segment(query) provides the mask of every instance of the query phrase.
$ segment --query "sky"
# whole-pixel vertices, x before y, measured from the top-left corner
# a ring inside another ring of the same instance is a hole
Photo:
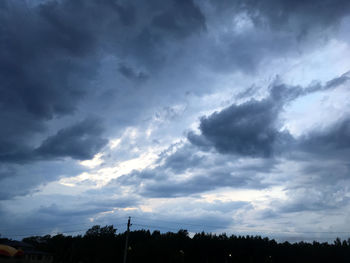
[[[233,0],[132,0],[15,0],[1,0],[0,8],[0,235],[20,240],[23,236],[62,233],[81,234],[93,225],[115,225],[119,232],[125,231],[127,219],[131,215],[132,230],[143,228],[174,232],[181,228],[193,233],[200,231],[241,235],[263,235],[283,241],[332,241],[337,237],[350,238],[350,61],[350,0]]]

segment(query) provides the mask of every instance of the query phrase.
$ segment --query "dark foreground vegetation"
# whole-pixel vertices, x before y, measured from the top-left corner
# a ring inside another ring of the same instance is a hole
[[[130,232],[127,262],[139,263],[150,262],[154,263],[181,262],[201,263],[222,262],[260,262],[299,262],[350,262],[350,239],[344,242],[337,238],[333,244],[316,242],[310,243],[301,242],[292,244],[287,242],[283,243],[278,243],[274,240],[257,236],[228,236],[224,234],[218,235],[199,233],[190,238],[186,230],[181,230],[176,233],[161,233],[157,231],[140,230]],[[54,254],[54,262],[75,262],[96,263],[123,262],[123,257],[126,233],[117,234],[113,226],[94,226],[82,236],[66,236],[61,234],[53,236],[36,236],[24,238],[24,242],[32,244],[36,249]]]

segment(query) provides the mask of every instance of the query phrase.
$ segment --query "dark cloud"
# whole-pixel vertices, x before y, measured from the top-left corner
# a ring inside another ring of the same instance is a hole
[[[178,50],[182,48],[179,44],[185,39],[202,32],[205,28],[205,18],[200,9],[193,1],[172,0],[166,1],[153,0],[146,3],[142,1],[137,2],[137,15],[138,13],[137,25],[129,32],[124,32],[127,41],[116,39],[116,43],[121,42],[121,47],[119,55],[124,58],[125,57],[138,65],[144,66],[149,71],[154,71],[160,69],[170,59],[170,55],[174,50]]]
[[[5,207],[3,209],[0,205],[0,219],[7,227],[0,227],[0,232],[2,236],[13,237],[18,234],[19,235],[43,235],[51,233],[70,231],[85,230],[84,233],[91,225],[98,224],[106,224],[111,221],[105,222],[101,222],[101,217],[103,221],[104,216],[97,217],[94,222],[91,222],[91,218],[113,210],[118,209],[135,206],[138,202],[137,198],[127,197],[111,198],[103,196],[99,196],[89,193],[86,198],[79,195],[53,194],[33,197],[35,201],[42,204],[39,207],[32,210],[18,211],[14,213]],[[127,213],[121,215],[122,209],[120,214],[114,215],[113,224],[117,225],[120,219],[127,220]],[[24,205],[31,206],[33,203],[27,204],[24,198]],[[3,216],[11,214],[10,217]]]
[[[214,202],[208,203],[203,203],[202,207],[210,211],[216,211],[224,213],[227,213],[235,211],[242,208],[247,208],[247,207],[251,208],[251,204],[250,202],[242,201],[225,201],[215,200]]]
[[[1,102],[2,110],[15,111],[20,116],[27,113],[35,119],[49,119],[53,117],[72,113],[76,107],[76,103],[86,91],[85,80],[91,79],[97,66],[87,62],[93,53],[95,46],[90,34],[84,32],[84,28],[78,28],[76,23],[68,24],[70,19],[62,19],[54,18],[56,14],[55,8],[58,4],[54,5],[50,3],[42,6],[37,10],[28,10],[21,6],[4,11],[1,30],[2,39],[1,44],[1,62],[0,69],[2,86],[1,87]]]
[[[345,0],[333,1],[323,0],[313,0],[306,3],[302,1],[294,1],[270,0],[266,1],[252,0],[245,1],[241,0],[235,1],[222,0],[218,1],[210,1],[209,5],[203,4],[208,23],[215,28],[221,29],[220,25],[228,25],[225,30],[215,34],[215,40],[206,38],[207,44],[203,49],[203,59],[212,71],[229,73],[234,71],[238,71],[248,74],[255,74],[277,59],[295,57],[312,52],[317,48],[326,45],[332,39],[339,37],[336,33],[341,21],[350,14],[350,4]],[[201,50],[201,44],[198,49]]]
[[[304,159],[305,161],[299,170],[299,174],[306,175],[302,181],[302,186],[311,188],[316,186],[320,186],[324,187],[331,186],[347,181],[350,170],[350,166],[345,156],[343,158],[340,156],[333,156],[330,153],[328,158],[316,158],[308,156],[308,159]],[[290,186],[292,192],[294,187]]]
[[[0,199],[1,201],[10,200],[17,196],[23,196],[36,193],[39,190],[34,188],[35,184],[34,185],[26,180],[22,180],[19,182],[15,182],[10,180],[10,178],[14,178],[17,174],[13,171],[10,175],[6,175],[0,174],[2,176],[1,180]],[[37,178],[31,178],[34,180]],[[40,182],[43,183],[43,181]]]
[[[187,137],[190,142],[207,150],[214,147],[219,153],[234,154],[244,156],[261,157],[265,158],[273,156],[276,153],[283,153],[290,147],[294,148],[296,141],[288,131],[281,131],[281,124],[279,118],[280,114],[289,103],[302,96],[315,92],[333,89],[345,83],[350,79],[346,73],[338,77],[329,81],[324,85],[317,83],[303,88],[299,86],[290,86],[278,83],[278,79],[273,83],[269,90],[269,95],[265,98],[258,101],[253,99],[238,105],[234,104],[226,108],[219,112],[215,112],[209,116],[201,117],[199,128],[202,134],[198,135],[190,131]],[[346,134],[347,124],[345,124],[340,127],[335,127],[337,135],[324,135],[310,134],[310,141],[304,138],[298,143],[310,148],[318,146],[318,140],[329,140],[333,144],[342,144],[346,147],[348,139]]]
[[[91,123],[83,122],[71,127],[64,128],[66,118],[82,120],[89,111],[80,110],[85,101],[91,103],[91,107],[99,103],[100,94],[110,94],[100,83],[101,65],[105,57],[115,57],[118,61],[120,75],[131,80],[144,80],[148,78],[147,69],[156,67],[152,60],[164,51],[163,47],[166,43],[187,38],[193,33],[202,31],[205,25],[205,20],[199,8],[191,1],[162,1],[161,6],[159,1],[155,0],[146,5],[142,2],[135,4],[111,0],[99,1],[66,1],[48,1],[28,6],[25,2],[2,1],[0,8],[0,80],[2,84],[0,90],[0,162],[5,172],[7,163],[24,164],[35,161],[60,157],[71,157],[77,159],[91,158],[106,142],[100,135],[102,127]],[[117,111],[120,118],[131,119],[123,112]],[[119,82],[120,86],[124,86],[124,82]],[[163,58],[156,63],[163,63]],[[53,133],[57,134],[46,138]]]
[[[213,5],[218,7],[218,9],[223,11],[227,10],[247,13],[253,20],[257,26],[263,26],[268,25],[275,29],[287,29],[296,31],[299,36],[303,36],[311,31],[316,29],[323,30],[323,29],[336,24],[344,17],[349,15],[350,9],[350,5],[348,1],[344,0],[329,1],[327,0],[312,0],[307,2],[299,0],[295,1],[291,0],[282,1],[278,0],[271,0],[265,1],[253,0],[243,1],[239,0],[237,1],[212,1]]]
[[[194,4],[192,0],[188,1],[186,0],[172,0],[170,8],[155,16],[152,20],[152,25],[157,28],[163,31],[167,34],[169,34],[177,38],[180,37],[184,37],[188,36],[194,32],[204,30],[205,28],[205,18],[199,8]]]
[[[300,150],[320,156],[324,156],[326,158],[340,158],[342,159],[350,153],[350,119],[346,118],[337,122],[329,127],[311,132],[303,137],[299,140]]]
[[[178,173],[182,173],[186,171],[188,169],[192,169],[198,167],[199,167],[206,161],[206,157],[198,155],[200,154],[196,152],[195,153],[191,147],[186,147],[186,146],[179,149],[174,153],[168,156],[166,156],[165,160],[164,165],[167,169],[171,169],[173,172]]]
[[[1,138],[7,138],[0,141],[1,161],[19,161],[28,160],[30,150],[40,139],[40,134],[45,133],[47,128],[47,122],[53,118],[73,114],[76,110],[77,104],[89,90],[89,83],[96,71],[96,65],[90,62],[94,55],[93,51],[95,47],[92,37],[80,27],[73,23],[68,25],[70,19],[58,21],[56,10],[60,4],[51,2],[28,10],[23,3],[9,3],[6,10],[2,10],[1,23],[0,79],[2,84],[0,88],[1,126],[6,128],[1,130]]]
[[[98,207],[88,208],[84,207],[83,209],[76,209],[78,208],[70,209],[62,209],[59,205],[55,204],[51,204],[53,205],[42,207],[36,211],[40,214],[45,215],[51,217],[59,217],[63,218],[70,217],[79,217],[83,216],[85,217],[97,214],[98,213],[105,212],[109,210],[104,207]]]
[[[134,206],[137,204],[136,198],[125,198],[125,197],[113,199],[109,198],[110,199],[103,198],[102,200],[99,196],[95,196],[98,200],[94,200],[90,197],[91,201],[87,202],[83,202],[77,198],[73,196],[58,196],[58,198],[70,200],[72,207],[68,209],[63,206],[59,204],[54,203],[48,206],[41,206],[37,211],[37,213],[54,217],[66,218],[67,217],[81,217],[85,218],[93,216],[99,213],[110,211],[117,208],[124,208]]]
[[[69,157],[80,160],[91,159],[96,153],[100,151],[102,147],[106,145],[107,140],[101,137],[103,130],[99,120],[91,119],[87,119],[72,126],[58,131],[55,135],[51,136],[44,140],[40,147],[34,151],[42,158],[48,158]]]
[[[276,145],[292,137],[286,132],[279,132],[277,129],[277,118],[281,109],[279,104],[276,105],[275,101],[269,98],[261,101],[252,100],[240,105],[233,105],[219,112],[214,113],[208,117],[201,117],[200,124],[201,135],[197,135],[190,133],[188,137],[191,143],[202,146],[201,141],[204,141],[204,146],[212,145],[217,150],[222,153],[226,153],[237,154],[245,156],[270,157],[273,153]]]
[[[275,204],[276,212],[281,213],[289,213],[309,211],[321,211],[319,212],[328,211],[334,211],[348,206],[349,200],[350,198],[343,193],[347,192],[349,182],[343,182],[342,185],[338,183],[333,183],[333,185],[325,184],[321,182],[316,182],[314,179],[314,185],[308,187],[300,186],[296,188],[287,190],[288,199],[284,202],[280,202]]]
[[[277,80],[269,87],[267,96],[259,100],[256,93],[264,90],[253,86],[245,92],[239,87],[234,87],[234,93],[243,101],[200,119],[199,134],[190,132],[187,137],[189,142],[181,143],[162,153],[152,167],[120,176],[105,187],[97,188],[75,196],[40,196],[46,191],[73,191],[57,182],[44,188],[48,182],[64,177],[73,177],[83,173],[99,174],[99,169],[108,168],[140,156],[147,145],[147,150],[157,150],[180,134],[181,126],[191,126],[195,110],[204,110],[206,99],[202,95],[222,92],[217,86],[232,77],[247,83],[256,78],[270,78],[263,73],[271,74],[274,66],[283,63],[280,72],[310,52],[323,52],[322,45],[332,38],[339,44],[339,37],[332,28],[349,14],[350,4],[344,0],[296,1],[258,0],[216,1],[168,0],[133,1],[113,0],[49,0],[30,2],[3,0],[0,4],[0,200],[5,200],[9,210],[0,208],[0,221],[14,229],[19,225],[40,225],[49,232],[54,224],[87,222],[88,218],[116,208],[123,216],[129,213],[142,216],[146,213],[121,209],[141,205],[143,198],[174,198],[171,203],[188,196],[181,207],[163,207],[165,215],[173,208],[172,214],[182,222],[200,221],[207,224],[217,221],[226,226],[232,223],[233,210],[251,206],[244,202],[220,202],[187,204],[188,200],[197,198],[199,194],[223,188],[242,189],[265,189],[282,183],[289,202],[277,203],[264,217],[306,211],[316,212],[342,208],[348,201],[347,197],[349,167],[346,157],[350,154],[349,119],[345,117],[334,125],[294,138],[286,131],[280,130],[283,125],[280,115],[291,102],[310,93],[333,89],[348,82],[348,73],[323,85],[318,83],[305,87],[284,85]],[[103,165],[88,169],[78,164],[77,160],[89,159],[104,149]],[[121,143],[114,149],[104,148],[107,138],[121,138]],[[77,184],[77,190],[94,186],[96,181],[87,179]],[[290,157],[288,161],[297,163],[293,168],[296,172],[290,176],[283,166],[288,164],[286,156]],[[114,200],[105,197],[127,192],[126,197]],[[193,218],[193,209],[198,207],[203,213]],[[135,139],[125,127],[135,127]],[[115,219],[115,215],[106,213],[105,218],[111,221]],[[22,212],[13,204],[19,204],[26,208],[26,212]],[[156,149],[147,142],[159,141]],[[147,138],[141,138],[147,128],[150,132]],[[24,204],[40,200],[28,208]],[[188,218],[178,213],[190,211]],[[11,209],[19,214],[12,218]],[[210,101],[211,108],[219,105]]]
[[[187,143],[182,145],[175,150],[170,147],[169,152],[165,152],[160,155],[157,166],[152,169],[145,169],[141,171],[134,171],[111,181],[105,189],[109,189],[112,191],[121,186],[131,186],[135,194],[145,197],[168,198],[188,196],[194,195],[224,187],[236,189],[240,188],[247,189],[260,189],[268,187],[271,184],[263,181],[264,175],[271,173],[277,162],[273,160],[262,162],[253,158],[245,164],[224,155],[209,155],[199,151],[192,145]]]
[[[101,124],[101,120],[90,118],[60,130],[55,134],[45,139],[38,148],[23,146],[21,147],[16,144],[4,139],[0,145],[0,162],[6,171],[6,166],[10,163],[20,163],[24,164],[35,161],[48,159],[47,160],[58,158],[69,157],[80,160],[91,159],[102,147],[106,145],[107,140],[101,136],[104,130]],[[0,173],[1,176],[4,173]]]
[[[205,58],[203,58],[206,64],[215,72],[223,72],[227,73],[237,71],[251,75],[258,72],[265,64],[269,60],[280,57],[297,56],[300,50],[307,47],[306,45],[301,48],[297,42],[293,34],[283,34],[273,31],[265,30],[257,31],[254,27],[243,30],[243,32],[235,33],[228,31],[227,34],[220,35],[220,42],[209,41],[208,46],[205,47],[204,54]],[[212,54],[209,58],[207,55],[208,53]]]
[[[128,66],[121,64],[118,69],[121,74],[128,79],[133,80],[142,81],[147,79],[148,77],[148,75],[143,72],[137,72],[132,68]]]
[[[335,78],[327,82],[324,89],[327,89],[336,87],[347,83],[350,79],[350,71],[348,71],[344,73],[340,76],[341,77]]]
[[[23,196],[36,193],[36,192],[40,191],[40,186],[43,186],[49,182],[57,179],[58,176],[74,176],[82,173],[87,170],[85,168],[77,164],[73,159],[67,159],[63,162],[56,159],[52,159],[26,163],[25,165],[16,163],[9,163],[1,165],[2,169],[0,169],[1,186],[0,191],[0,200],[8,200],[12,199],[16,196]]]
[[[153,182],[143,185],[140,189],[140,193],[142,196],[151,197],[164,198],[175,197],[188,196],[224,187],[238,188],[249,189],[256,188],[254,189],[265,188],[268,186],[262,183],[256,178],[247,176],[247,174],[233,174],[229,169],[226,171],[209,171],[205,174],[195,175],[188,179],[182,180],[172,180],[170,177],[167,181],[163,179],[161,182]]]

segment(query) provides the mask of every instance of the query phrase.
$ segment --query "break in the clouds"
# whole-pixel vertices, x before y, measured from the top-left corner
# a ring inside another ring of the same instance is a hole
[[[7,1],[0,2],[0,216],[4,226],[0,233],[9,236],[28,232],[25,225],[42,225],[45,232],[80,229],[79,224],[115,224],[131,215],[142,225],[159,226],[165,231],[177,227],[189,230],[272,235],[267,229],[274,229],[280,239],[323,239],[322,232],[346,232],[350,210],[348,205],[350,136],[349,71],[350,41],[348,31],[350,23],[350,4],[346,0],[327,1],[237,0],[231,1],[159,0],[143,1],[103,0],[71,1],[67,0]],[[312,238],[307,232],[319,233]],[[286,237],[284,230],[292,230]]]

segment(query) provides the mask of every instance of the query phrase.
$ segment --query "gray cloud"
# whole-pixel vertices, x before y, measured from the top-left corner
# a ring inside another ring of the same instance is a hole
[[[74,176],[87,170],[82,167],[73,160],[69,158],[64,161],[50,158],[50,160],[38,160],[35,162],[30,162],[25,164],[9,163],[0,166],[3,169],[0,169],[1,186],[0,191],[0,200],[8,200],[12,199],[16,196],[23,196],[37,193],[41,189],[37,186],[43,186],[49,182],[55,180],[60,176]]]
[[[204,161],[206,161],[206,157],[202,156],[195,152],[189,147],[184,146],[179,149],[174,153],[165,157],[165,161],[164,166],[176,173],[182,173],[186,171],[187,169],[191,169],[202,166]]]
[[[167,198],[190,196],[217,189],[224,187],[228,187],[234,189],[261,189],[269,187],[271,183],[264,180],[264,175],[271,173],[277,163],[275,160],[267,161],[263,159],[251,159],[249,163],[243,164],[238,160],[234,160],[226,155],[213,155],[198,151],[193,145],[186,143],[178,147],[174,152],[170,146],[168,154],[166,151],[159,156],[158,165],[152,169],[145,169],[141,171],[134,171],[111,181],[104,189],[108,191],[115,191],[118,187],[125,186],[129,186],[135,194],[144,197]]]
[[[128,79],[132,80],[136,80],[141,81],[145,80],[148,78],[147,74],[146,74],[142,72],[137,72],[132,68],[125,65],[121,64],[118,69],[121,74]]]
[[[205,29],[205,18],[199,8],[194,5],[193,1],[180,0],[176,1],[173,0],[170,7],[152,19],[152,25],[168,34],[169,34],[175,37],[184,37],[188,36],[194,32],[192,31],[200,31]]]
[[[81,160],[94,158],[92,157],[103,148],[101,147],[106,146],[107,140],[101,137],[103,130],[98,120],[88,119],[81,122],[75,124],[70,127],[60,130],[56,134],[51,136],[44,140],[42,144],[35,151],[41,158],[66,157],[70,157]]]
[[[20,147],[5,140],[0,146],[1,153],[0,158],[0,162],[6,171],[5,163],[18,163],[27,164],[25,163],[41,160],[68,157],[79,160],[90,159],[107,143],[107,140],[102,137],[103,129],[100,120],[96,119],[90,118],[60,130],[55,134],[45,139],[38,148],[24,146]]]
[[[193,144],[207,150],[214,147],[219,153],[234,154],[245,156],[262,157],[267,158],[272,156],[276,153],[280,154],[284,152],[288,149],[294,149],[298,143],[298,149],[310,149],[314,148],[315,153],[320,151],[315,147],[326,147],[331,144],[334,147],[342,145],[343,147],[348,148],[347,142],[348,140],[346,132],[348,128],[347,121],[339,126],[341,127],[333,127],[331,134],[321,134],[314,132],[301,139],[297,142],[289,132],[280,130],[281,124],[279,118],[280,113],[284,110],[285,106],[296,99],[314,92],[330,90],[344,84],[349,80],[348,72],[329,81],[324,85],[318,83],[310,85],[305,88],[298,86],[288,86],[284,84],[279,84],[277,79],[272,85],[269,90],[269,95],[265,98],[259,101],[253,99],[238,105],[234,104],[226,108],[219,112],[215,112],[209,116],[201,117],[199,128],[202,134],[198,135],[192,132],[188,133],[187,138]],[[323,139],[325,143],[319,144]]]
[[[278,79],[269,87],[267,97],[260,99],[256,92],[266,91],[250,85],[256,81],[266,82],[271,74],[284,73],[300,61],[304,61],[309,53],[322,57],[326,43],[337,46],[347,41],[335,31],[337,27],[349,13],[349,3],[344,0],[312,0],[307,2],[267,0],[227,1],[158,0],[142,1],[91,0],[29,1],[5,1],[0,1],[0,170],[0,198],[11,210],[1,209],[0,216],[5,225],[12,225],[12,211],[25,207],[26,199],[38,201],[41,191],[72,191],[56,182],[45,189],[45,184],[63,177],[73,177],[84,172],[95,174],[101,168],[108,168],[140,156],[146,151],[152,151],[171,143],[180,136],[182,131],[191,125],[199,112],[204,112],[218,106],[220,102],[213,102],[211,95],[221,100],[222,82],[227,96],[227,82],[243,83],[232,88],[232,94],[239,94],[235,99],[243,101],[200,119],[200,134],[188,133],[188,142],[178,144],[162,153],[153,167],[120,176],[105,187],[83,192],[80,197],[45,196],[53,200],[32,205],[32,213],[17,215],[15,224],[50,226],[62,223],[86,222],[87,218],[115,208],[136,207],[148,198],[167,198],[171,201],[187,198],[196,199],[200,194],[224,188],[261,190],[275,186],[283,186],[289,201],[270,205],[273,209],[265,216],[288,215],[292,213],[332,211],[346,207],[349,166],[346,158],[349,154],[349,120],[346,116],[334,125],[314,130],[297,138],[282,129],[281,113],[295,100],[311,93],[334,89],[349,82],[348,73],[323,84],[317,83],[305,87],[282,84]],[[233,210],[250,206],[246,203],[226,202],[201,203],[196,201],[188,205],[186,199],[180,207],[172,207],[171,217],[168,206],[154,212],[165,214],[164,219],[178,216],[181,222],[190,222],[194,209],[198,208],[199,214],[193,221],[208,224],[217,221],[226,226],[231,223]],[[91,159],[100,150],[104,150],[103,165],[90,169],[79,165],[76,160]],[[122,138],[120,144],[114,149],[104,148],[108,139]],[[120,209],[119,214],[145,215],[141,208],[134,211]],[[76,186],[80,190],[96,183],[87,179]],[[125,193],[129,193],[116,201],[107,197]],[[110,223],[117,215],[109,214],[103,216]],[[281,166],[293,163],[290,170]],[[135,136],[127,133],[135,128]],[[244,92],[245,85],[253,88]],[[272,68],[281,63],[281,69]]]
[[[235,71],[254,75],[267,65],[277,59],[297,57],[301,54],[307,54],[323,46],[336,36],[339,26],[349,14],[350,6],[346,0],[331,2],[327,0],[313,0],[306,3],[299,1],[292,1],[270,0],[266,1],[248,0],[226,1],[228,0],[213,1],[209,0],[200,3],[207,20],[208,28],[214,28],[213,32],[208,31],[214,38],[207,37],[205,46],[199,45],[199,51],[203,50],[203,59],[212,71],[229,73]],[[223,29],[220,25],[226,25]]]
[[[61,204],[54,203],[48,206],[41,206],[37,211],[37,213],[44,215],[63,218],[70,217],[81,217],[86,218],[89,216],[93,216],[99,213],[110,211],[117,208],[123,208],[133,206],[135,206],[138,202],[136,198],[127,198],[123,197],[114,199],[110,198],[102,198],[99,196],[94,196],[96,200],[91,199],[89,202],[83,201],[73,196],[57,196],[64,199],[70,200],[72,207],[70,208],[64,208]]]
[[[269,60],[280,57],[298,56],[298,52],[307,51],[307,45],[301,46],[297,41],[294,34],[290,33],[283,33],[267,30],[258,31],[256,27],[252,27],[238,33],[229,31],[220,35],[220,42],[208,40],[208,46],[205,46],[205,50],[203,50],[205,58],[203,59],[210,69],[216,72],[223,72],[228,73],[233,71],[237,71],[251,75],[258,72],[265,64]],[[208,52],[213,55],[209,57],[205,56]],[[232,15],[228,15],[228,19],[232,19]]]
[[[115,199],[109,198],[105,198],[98,200],[93,200],[89,202],[83,204],[83,207],[88,206],[93,206],[105,209],[106,210],[110,210],[116,208],[124,208],[134,206],[138,204],[139,202],[138,198],[134,197],[122,197],[120,198]]]
[[[60,208],[57,204],[53,204],[47,207],[41,207],[37,212],[40,214],[50,217],[59,217],[63,218],[70,217],[82,217],[80,216],[86,217],[90,215],[95,215],[98,213],[105,212],[109,210],[104,207],[97,207],[89,208],[77,209],[78,208],[70,209],[69,210]]]
[[[345,195],[349,188],[349,181],[347,180],[340,181],[334,178],[332,184],[325,178],[320,177],[312,180],[313,184],[307,185],[299,185],[295,187],[287,188],[288,201],[274,203],[276,214],[301,212],[310,211],[323,212],[327,211],[328,213],[335,212],[348,206],[350,198]],[[328,173],[329,178],[333,176],[331,173]],[[308,177],[308,174],[304,174],[303,177]],[[318,173],[323,173],[319,169]]]
[[[286,29],[293,30],[301,37],[316,30],[323,30],[338,23],[343,17],[348,16],[350,9],[350,5],[348,1],[344,0],[329,1],[325,0],[313,0],[309,2],[288,0],[287,1],[273,0],[263,1],[253,0],[243,1],[240,0],[236,1],[221,1],[217,2],[212,1],[213,5],[220,11],[234,10],[237,12],[245,12],[251,17],[257,26],[265,26],[267,25],[275,29]]]
[[[299,140],[300,150],[320,156],[324,156],[324,158],[338,158],[342,159],[349,154],[350,150],[350,119],[346,118],[338,121],[333,125],[329,127],[319,130],[314,131],[304,136]]]
[[[258,179],[251,175],[247,177],[247,174],[230,174],[233,172],[229,170],[225,171],[215,170],[208,172],[205,175],[204,171],[199,175],[193,175],[190,179],[177,181],[170,178],[167,180],[163,180],[160,182],[153,182],[144,184],[140,189],[140,195],[147,197],[154,197],[163,198],[188,196],[224,187],[251,189],[267,188],[267,185],[261,183]]]
[[[1,141],[1,160],[21,161],[28,158],[28,152],[39,139],[39,135],[46,132],[48,121],[55,117],[60,117],[73,114],[76,110],[77,104],[88,91],[89,87],[88,83],[95,74],[97,66],[89,62],[93,58],[95,45],[87,32],[83,32],[84,28],[78,29],[73,22],[70,27],[63,23],[69,22],[65,19],[60,23],[52,17],[56,15],[54,9],[58,4],[49,9],[49,3],[28,10],[23,4],[8,1],[2,10],[0,31],[2,36],[0,58],[0,77],[2,84],[0,90],[0,102],[2,115],[1,126],[6,128],[1,130],[1,137],[6,138],[6,142]]]
[[[260,101],[252,100],[240,105],[233,105],[219,112],[214,113],[208,117],[201,117],[200,124],[201,135],[197,135],[193,133],[188,133],[188,138],[191,143],[200,146],[212,146],[221,153],[226,153],[237,154],[245,156],[269,157],[273,154],[276,147],[284,142],[292,139],[288,132],[279,132],[277,125],[277,117],[281,110],[281,104],[270,98]]]
[[[135,4],[112,0],[100,1],[53,1],[50,0],[28,6],[25,2],[2,1],[0,8],[0,83],[0,127],[0,184],[8,186],[0,190],[1,200],[10,199],[17,195],[25,195],[35,192],[38,186],[56,179],[60,176],[73,176],[84,171],[67,157],[78,160],[90,159],[107,144],[108,133],[119,134],[131,122],[136,122],[148,103],[138,101],[139,90],[133,90],[134,94],[127,93],[135,80],[140,85],[165,62],[168,54],[164,47],[176,41],[182,41],[205,30],[205,19],[200,10],[192,1],[152,1],[146,4],[142,1]],[[105,124],[118,126],[119,130],[110,130]],[[143,89],[144,96],[153,91]],[[96,116],[102,120],[90,119],[90,115]],[[114,72],[106,78],[107,70]],[[111,58],[114,63],[108,64]],[[109,118],[108,122],[101,121]]]
[[[8,228],[0,227],[0,233],[4,236],[18,238],[16,235],[37,235],[43,235],[55,232],[61,232],[70,231],[81,230],[84,232],[92,225],[97,224],[108,224],[103,222],[104,216],[99,217],[92,223],[89,219],[99,214],[117,209],[134,206],[138,203],[137,198],[123,197],[112,198],[101,195],[96,195],[89,193],[86,197],[82,198],[82,196],[76,195],[66,195],[64,194],[35,196],[34,200],[42,205],[32,210],[18,211],[14,213],[6,207],[0,207],[0,219]],[[121,210],[120,214],[114,215],[113,225],[117,225],[120,218],[126,219],[128,215]],[[32,202],[28,204],[26,198],[22,198],[22,205],[32,206]],[[11,215],[9,218],[3,215]]]
[[[0,90],[0,104],[2,115],[2,125],[1,137],[7,138],[6,142],[0,141],[1,156],[5,159],[23,159],[27,147],[33,147],[32,138],[38,139],[39,135],[45,132],[49,120],[75,114],[82,100],[88,98],[95,88],[93,82],[98,75],[102,57],[108,54],[116,56],[122,61],[127,56],[131,63],[146,56],[155,57],[161,42],[170,41],[168,34],[173,35],[177,38],[185,38],[204,27],[205,21],[204,17],[192,1],[168,1],[159,8],[151,8],[137,9],[131,4],[108,0],[106,1],[46,1],[38,5],[26,6],[25,2],[15,3],[5,0],[1,7],[1,25],[0,30],[2,36],[0,58],[0,79],[2,83]],[[124,77],[142,79],[146,78],[145,73],[132,71],[131,67],[121,64],[119,71]],[[147,53],[147,41],[138,41],[143,32],[150,32],[152,38],[163,40],[150,48],[149,55],[139,55]],[[157,6],[157,1],[153,1],[152,7]],[[120,34],[124,35],[126,39],[120,39]],[[20,127],[26,123],[26,130]],[[147,16],[142,12],[148,12]],[[142,20],[146,18],[147,22]]]

